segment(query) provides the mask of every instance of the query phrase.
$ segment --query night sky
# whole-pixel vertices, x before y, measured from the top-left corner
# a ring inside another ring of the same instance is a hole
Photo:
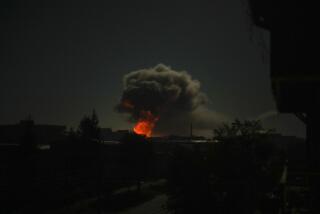
[[[122,78],[127,72],[151,67],[162,63],[176,70],[185,70],[195,79],[200,80],[202,90],[210,98],[210,109],[232,118],[249,119],[261,118],[267,127],[274,127],[285,134],[304,136],[304,125],[292,115],[275,115],[275,105],[271,91],[269,73],[270,66],[268,54],[259,43],[262,39],[265,45],[269,46],[270,36],[268,32],[252,27],[243,0],[216,0],[205,3],[198,1],[141,1],[106,1],[102,2],[88,1],[60,1],[42,1],[11,1],[2,5],[1,12],[1,41],[0,88],[1,103],[0,112],[1,124],[15,123],[31,114],[36,123],[59,124],[76,127],[83,115],[91,113],[94,108],[99,116],[101,126],[116,129],[125,129],[133,126],[127,123],[124,116],[113,110],[121,96],[122,90]]]

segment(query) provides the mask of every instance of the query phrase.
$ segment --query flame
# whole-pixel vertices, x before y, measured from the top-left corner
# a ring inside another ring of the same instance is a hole
[[[150,111],[141,111],[140,114],[140,118],[136,124],[135,125],[133,129],[135,133],[141,135],[145,135],[146,137],[150,137],[152,133],[153,128],[154,128],[157,121],[158,121],[159,117],[154,116]]]

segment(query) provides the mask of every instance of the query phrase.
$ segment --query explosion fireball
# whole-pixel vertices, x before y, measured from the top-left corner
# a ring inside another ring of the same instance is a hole
[[[152,114],[150,111],[141,111],[141,116],[137,123],[135,125],[133,129],[135,133],[140,135],[144,135],[147,137],[151,137],[153,128],[155,127],[155,125],[159,118],[153,115]]]
[[[191,121],[198,127],[205,128],[211,131],[216,123],[218,116],[213,112],[207,108],[208,101],[207,97],[200,89],[200,82],[192,77],[187,71],[176,71],[163,64],[159,64],[154,67],[133,71],[126,74],[123,78],[123,90],[120,102],[116,105],[115,110],[120,113],[126,113],[128,117],[128,121],[135,124],[133,130],[136,133],[150,137],[154,133],[183,133],[187,124]]]

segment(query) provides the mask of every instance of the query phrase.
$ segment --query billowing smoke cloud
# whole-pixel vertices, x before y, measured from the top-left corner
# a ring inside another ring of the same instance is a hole
[[[120,103],[116,106],[117,112],[128,113],[130,122],[137,122],[141,116],[141,112],[149,111],[154,115],[159,118],[155,127],[155,132],[163,134],[185,134],[189,131],[190,123],[193,123],[195,128],[202,129],[211,129],[224,118],[219,114],[209,110],[206,106],[208,102],[207,96],[200,90],[200,82],[194,79],[185,71],[176,71],[165,65],[161,64],[154,67],[131,72],[125,75],[123,79],[124,88]]]

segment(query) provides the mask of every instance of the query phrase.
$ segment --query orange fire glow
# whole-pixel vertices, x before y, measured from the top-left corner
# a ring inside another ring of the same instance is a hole
[[[133,129],[135,133],[140,135],[144,135],[147,137],[151,137],[153,129],[154,128],[157,121],[158,121],[159,117],[154,116],[150,111],[142,111],[140,114],[141,116],[137,123],[135,125]]]

